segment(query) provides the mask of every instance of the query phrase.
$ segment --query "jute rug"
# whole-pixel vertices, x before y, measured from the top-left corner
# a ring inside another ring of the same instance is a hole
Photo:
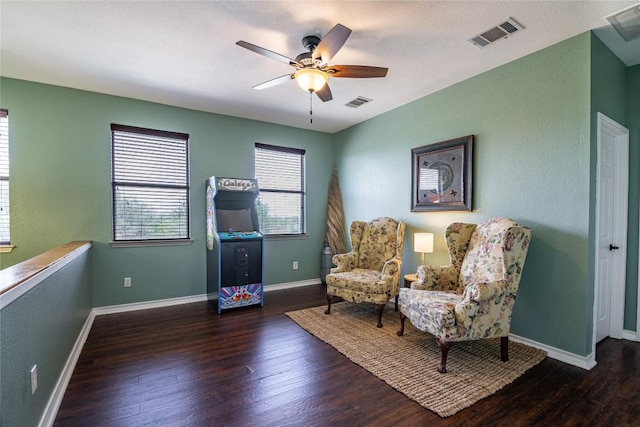
[[[399,337],[395,334],[399,329],[399,316],[389,304],[386,308],[383,317],[383,328],[376,328],[376,312],[371,304],[354,304],[343,302],[332,305],[332,315],[323,314],[327,306],[315,307],[286,313],[293,321],[316,337],[332,346],[347,357],[414,401],[443,417],[450,416],[503,388],[546,357],[546,352],[510,340],[508,362],[500,361],[500,340],[494,339],[453,343],[448,355],[447,374],[437,373],[441,355],[434,337],[418,330],[406,320],[404,336]]]

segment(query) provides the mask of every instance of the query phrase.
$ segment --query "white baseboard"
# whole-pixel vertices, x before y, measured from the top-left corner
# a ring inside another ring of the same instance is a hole
[[[584,369],[589,370],[596,366],[595,354],[591,354],[587,356],[581,356],[553,347],[525,338],[510,333],[509,338],[514,341],[522,343],[526,345],[546,351],[550,358]]]
[[[626,340],[635,341],[640,341],[640,338],[637,332],[635,331],[633,331],[623,330],[623,334],[622,338]]]
[[[196,295],[181,297],[158,300],[133,303],[99,307],[94,308],[93,312],[96,316],[101,315],[127,312],[141,310],[157,308],[191,303],[205,301],[207,300],[207,294],[202,294],[200,295]]]
[[[91,311],[84,324],[61,373],[48,401],[38,425],[41,427],[49,427],[53,425],[58,411],[70,380],[80,355],[90,331],[96,315]]]
[[[321,285],[321,278],[314,278],[316,279],[311,279],[300,281],[293,282],[289,282],[278,284],[264,286],[264,292],[274,291],[294,288],[307,286],[314,285]]]
[[[110,314],[149,309],[206,301],[208,298],[207,294],[196,295],[158,300],[108,306],[98,307],[94,308],[92,312],[96,315]],[[267,292],[321,284],[320,278],[300,281],[277,284],[264,286],[263,291]],[[217,293],[214,292],[211,296],[217,299]]]
[[[546,351],[549,357],[559,361],[579,367],[583,369],[589,370],[596,366],[597,363],[594,352],[586,356],[581,356],[531,340],[512,334],[508,337],[514,341],[522,343]],[[622,339],[633,341],[640,341],[639,335],[634,331],[623,330],[623,334]]]

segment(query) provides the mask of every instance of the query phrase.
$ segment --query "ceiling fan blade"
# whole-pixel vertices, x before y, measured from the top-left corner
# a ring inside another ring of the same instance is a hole
[[[267,81],[253,87],[253,89],[260,90],[266,89],[275,86],[279,85],[294,79],[294,74],[287,74]]]
[[[321,58],[321,62],[324,64],[328,63],[331,58],[339,51],[351,34],[352,30],[340,24],[336,24],[321,40],[312,55],[313,59]]]
[[[319,100],[320,99],[324,102],[326,102],[332,100],[332,94],[330,89],[328,83],[324,83],[326,84],[318,91],[313,92],[318,96]]]
[[[302,66],[293,59],[289,58],[285,56],[262,47],[249,43],[241,40],[241,41],[236,42],[237,45],[245,48],[259,54],[267,57],[287,64],[293,66]]]
[[[322,70],[326,72],[333,77],[342,78],[372,78],[385,77],[389,68],[368,66],[350,65],[333,65]]]

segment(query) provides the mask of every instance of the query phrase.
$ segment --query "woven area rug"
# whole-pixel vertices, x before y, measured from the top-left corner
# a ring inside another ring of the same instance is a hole
[[[405,334],[401,338],[396,335],[400,323],[398,313],[388,304],[383,315],[383,328],[376,328],[376,312],[371,304],[354,304],[342,302],[332,305],[332,315],[324,315],[326,306],[316,307],[285,313],[297,324],[321,340],[331,345],[341,353],[417,403],[443,417],[450,416],[503,388],[546,357],[546,352],[526,345],[509,341],[509,362],[500,362],[500,339],[493,339],[453,343],[448,355],[447,373],[441,374],[436,371],[440,361],[440,351],[433,336],[418,330],[407,320],[405,324]]]

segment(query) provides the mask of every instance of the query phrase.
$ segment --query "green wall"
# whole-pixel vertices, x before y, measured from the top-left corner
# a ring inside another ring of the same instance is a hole
[[[336,137],[336,160],[341,183],[347,222],[388,214],[404,221],[409,225],[406,237],[403,273],[415,272],[421,255],[413,253],[413,232],[425,231],[436,233],[435,254],[427,255],[425,263],[437,265],[449,262],[442,232],[453,221],[477,222],[496,216],[508,216],[533,228],[533,235],[513,317],[512,333],[580,355],[591,353],[591,337],[585,320],[592,316],[589,294],[591,289],[588,244],[589,239],[590,153],[590,34],[586,33],[450,87],[339,133]],[[473,184],[473,212],[410,212],[411,164],[411,148],[469,134],[475,134],[475,154]]]
[[[627,280],[625,300],[625,308],[624,329],[636,331],[637,317],[638,283],[639,236],[640,208],[640,171],[640,65],[627,68],[628,98],[628,110],[629,118],[628,123],[629,133],[629,156],[630,160],[629,175],[629,214],[627,262]]]
[[[62,371],[92,308],[91,297],[90,248],[25,294],[11,303],[0,311],[0,369],[1,375],[0,426],[37,426]],[[38,387],[35,394],[31,394],[29,375],[31,367],[37,364],[38,380]]]
[[[3,268],[73,240],[93,240],[92,284],[93,306],[102,306],[206,294],[204,181],[210,176],[253,177],[253,151],[255,142],[302,148],[307,152],[307,238],[294,240],[269,240],[265,242],[265,285],[294,282],[318,278],[320,274],[320,254],[324,240],[327,192],[333,161],[332,136],[327,134],[78,90],[4,78],[1,82],[1,106],[9,110],[11,182],[11,239],[16,249],[0,258]],[[193,244],[188,246],[121,248],[111,248],[110,123],[182,132],[190,134],[191,164],[191,225]],[[124,276],[132,277],[132,288],[123,288]],[[299,260],[299,270],[292,270],[293,260]]]
[[[627,78],[627,67],[620,59],[616,57],[596,35],[591,33],[591,72],[592,76],[590,89],[591,93],[591,155],[594,160],[591,164],[591,194],[590,213],[592,218],[596,219],[597,158],[598,122],[597,113],[602,113],[623,126],[628,127],[628,101]],[[637,283],[637,262],[633,263],[636,268],[631,268],[630,262],[634,253],[637,260],[637,221],[632,221],[629,215],[629,223],[627,247],[627,269],[626,286],[628,294],[631,282]],[[589,252],[590,258],[595,260],[595,238],[590,240]],[[594,288],[591,288],[589,295],[590,305],[595,300]],[[584,320],[589,326],[589,331],[593,331],[592,316]],[[590,271],[590,283],[595,283],[595,272],[593,267]],[[595,237],[595,219],[591,224],[590,233]],[[630,307],[630,302],[627,296],[625,306]],[[624,327],[628,329],[631,325],[625,323]],[[633,303],[634,310],[636,301],[634,296]],[[630,169],[630,175],[632,167],[633,162],[631,160]],[[634,188],[630,181],[630,189]],[[636,229],[635,235],[630,234]],[[635,325],[630,329],[635,331]]]
[[[636,331],[637,298],[638,294],[639,207],[640,199],[637,189],[640,185],[640,66],[628,67],[614,55],[596,35],[592,34],[592,46],[591,67],[592,71],[591,98],[592,120],[591,124],[592,138],[592,156],[596,157],[597,145],[597,113],[601,112],[629,129],[629,181],[628,220],[627,257],[624,326],[625,330]],[[595,215],[595,189],[596,165],[592,164],[592,215]]]
[[[592,77],[590,89],[591,93],[592,125],[592,135],[597,138],[597,122],[596,113],[600,112],[624,126],[628,127],[628,102],[627,79],[627,67],[620,59],[616,57],[596,35],[591,32],[591,69]],[[595,145],[593,155],[597,155]]]

